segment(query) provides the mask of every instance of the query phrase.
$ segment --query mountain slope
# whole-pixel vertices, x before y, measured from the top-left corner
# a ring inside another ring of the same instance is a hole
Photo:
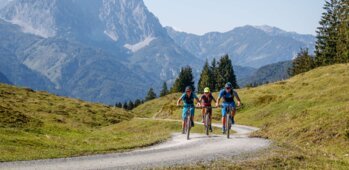
[[[254,88],[246,88],[237,90],[244,105],[243,109],[238,110],[236,120],[237,124],[245,124],[258,126],[262,129],[253,135],[272,139],[279,149],[269,155],[260,158],[260,161],[245,163],[253,165],[251,169],[263,166],[273,168],[278,167],[322,169],[329,167],[336,169],[344,169],[349,166],[348,152],[349,132],[349,90],[349,64],[339,64],[330,66],[318,68],[291,78],[287,80],[274,83]],[[176,100],[181,94],[172,94],[161,98],[153,100],[137,107],[133,111],[138,115],[144,117],[173,118],[180,119],[181,109],[175,106]],[[214,109],[213,118],[218,122],[221,116],[220,109]],[[229,164],[236,165],[236,162],[223,161],[213,165],[213,166]],[[200,110],[196,110],[197,119],[201,115]],[[251,166],[241,166],[246,168]]]
[[[0,72],[0,83],[8,84],[12,84],[3,73]]]
[[[250,77],[245,77],[244,81],[244,85],[257,85],[261,84],[270,83],[277,81],[284,80],[289,78],[288,69],[292,67],[292,61],[282,61],[284,62],[280,62],[272,64],[267,65],[260,68],[254,72],[255,73],[249,76]]]
[[[309,48],[309,51],[314,51],[314,47],[315,37],[311,35],[301,35],[299,34],[286,32],[274,27],[265,26],[261,27],[247,26],[239,27],[225,33],[211,32],[200,36],[183,32],[178,32],[167,26],[167,30],[169,34],[175,41],[178,44],[200,58],[209,58],[218,57],[225,53],[229,54],[232,59],[234,65],[248,66],[257,68],[262,66],[280,61],[290,60],[296,55],[300,48]]]
[[[7,39],[0,40],[0,46],[14,53],[20,63],[32,70],[41,74],[53,84],[55,89],[49,91],[91,101],[113,104],[117,101],[126,101],[144,97],[147,89],[151,87],[159,89],[163,81],[170,83],[175,79],[181,67],[190,64],[197,72],[203,62],[184,49],[179,46],[168,36],[166,31],[152,13],[148,11],[142,0],[135,0],[124,1],[120,0],[92,0],[87,3],[83,0],[46,0],[42,1],[28,0],[14,0],[0,11],[0,18],[4,19],[0,24],[3,34]],[[30,86],[28,81],[28,87],[37,88],[34,86]]]

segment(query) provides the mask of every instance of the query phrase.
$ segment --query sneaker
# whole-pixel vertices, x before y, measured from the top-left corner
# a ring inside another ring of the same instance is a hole
[[[209,128],[210,132],[213,132],[212,127],[211,125]]]
[[[223,125],[222,129],[222,133],[225,134],[225,127]]]
[[[236,123],[235,122],[234,117],[231,117],[231,123],[232,125]]]
[[[191,126],[194,127],[194,122],[195,121],[191,120]]]

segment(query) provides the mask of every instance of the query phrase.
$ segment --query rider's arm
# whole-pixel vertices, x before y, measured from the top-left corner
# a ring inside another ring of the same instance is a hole
[[[215,103],[217,103],[216,99],[212,96],[214,95],[211,95],[212,99]]]
[[[200,104],[201,100],[195,95],[197,94],[194,94],[194,98],[196,99],[198,105],[201,106],[201,102]]]
[[[235,91],[233,91],[233,94],[236,98],[238,102],[238,106],[240,106],[241,102],[240,98],[239,97],[237,92]]]
[[[179,105],[183,98],[183,94],[177,101],[177,107]]]
[[[216,107],[218,107],[221,99],[222,97],[221,92],[219,92],[216,104]]]

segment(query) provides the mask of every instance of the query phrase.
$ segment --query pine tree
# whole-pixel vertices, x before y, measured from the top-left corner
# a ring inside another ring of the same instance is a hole
[[[324,7],[325,12],[322,14],[322,18],[319,23],[321,27],[318,27],[317,34],[317,39],[315,48],[316,48],[315,52],[316,56],[315,61],[316,66],[321,66],[333,64],[335,61],[335,57],[337,53],[338,32],[338,28],[340,23],[339,18],[339,1],[337,0],[329,0],[331,1],[326,1]]]
[[[218,63],[217,74],[217,83],[216,85],[218,89],[220,89],[224,87],[227,82],[233,83],[232,84],[234,89],[235,88],[239,88],[238,84],[237,83],[236,78],[231,60],[230,60],[228,55],[227,54],[223,56]]]
[[[349,0],[341,0],[339,3],[339,14],[340,24],[338,30],[337,52],[337,54],[335,58],[335,62],[338,63],[348,63],[349,61]]]
[[[126,110],[128,109],[128,105],[127,102],[124,102],[123,106],[121,107]]]
[[[132,110],[134,107],[134,103],[130,100],[128,103],[128,107],[127,108],[128,110]]]
[[[145,101],[149,101],[155,99],[156,98],[156,94],[153,89],[154,88],[150,88],[145,99]]]
[[[308,49],[301,49],[299,53],[298,53],[296,58],[293,60],[292,65],[292,66],[289,71],[289,75],[292,76],[305,72],[306,72],[314,68],[314,61],[313,57],[309,55]]]
[[[211,63],[212,77],[212,91],[216,91],[220,90],[216,87],[217,81],[217,63],[215,58],[214,57]]]
[[[140,105],[141,104],[141,100],[140,99],[136,99],[134,104],[135,106],[133,107],[136,107]]]
[[[198,84],[198,92],[203,92],[203,91],[205,87],[209,87],[210,89],[214,89],[213,78],[213,74],[211,69],[209,65],[207,59],[205,63],[205,64],[201,73],[200,78]]]
[[[194,78],[192,72],[192,70],[190,66],[186,66],[186,67],[181,68],[181,70],[178,77],[177,78],[171,89],[171,92],[175,93],[178,92],[184,92],[186,87],[187,86],[191,86],[193,90],[194,91],[195,91],[194,82]]]
[[[160,93],[160,97],[162,97],[168,94],[168,92],[167,83],[165,82],[164,81],[161,92]]]

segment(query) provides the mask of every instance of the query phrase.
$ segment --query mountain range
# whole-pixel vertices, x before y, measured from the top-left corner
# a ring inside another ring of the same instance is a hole
[[[88,3],[84,0],[13,0],[0,10],[0,71],[15,85],[24,86],[39,90],[45,90],[58,94],[106,104],[113,104],[118,101],[125,101],[137,98],[143,98],[150,87],[160,90],[163,81],[172,84],[181,67],[188,65],[193,68],[194,74],[197,80],[205,59],[217,58],[226,53],[231,56],[238,79],[244,78],[253,74],[256,68],[273,62],[292,59],[300,47],[309,47],[312,52],[315,37],[308,35],[301,35],[294,33],[290,33],[271,27],[254,27],[250,26],[240,27],[226,33],[209,33],[201,36],[175,31],[168,27],[163,27],[157,18],[147,8],[142,0],[89,0]]]

